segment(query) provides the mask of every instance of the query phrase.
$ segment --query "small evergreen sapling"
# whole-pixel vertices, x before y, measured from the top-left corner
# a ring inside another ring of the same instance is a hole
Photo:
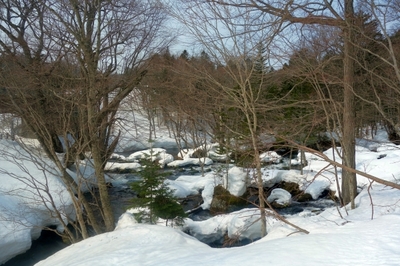
[[[165,219],[167,226],[169,220],[174,222],[175,224],[179,225],[183,223],[183,218],[187,216],[181,205],[178,203],[173,195],[173,191],[165,184],[166,174],[162,172],[158,163],[151,160],[151,155],[150,158],[143,159],[141,162],[143,169],[140,173],[142,180],[131,184],[131,188],[137,193],[137,198],[132,198],[132,207],[137,208],[143,208],[134,217],[141,223],[147,223],[156,224],[159,217],[160,218]]]

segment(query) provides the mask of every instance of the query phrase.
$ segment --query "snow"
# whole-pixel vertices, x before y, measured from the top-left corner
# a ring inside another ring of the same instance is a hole
[[[115,160],[124,161],[122,162],[106,162],[105,170],[111,171],[120,170],[138,170],[141,168],[140,159],[150,159],[157,162],[162,168],[166,166],[171,167],[198,166],[207,166],[213,164],[213,160],[207,157],[197,158],[192,158],[190,157],[195,149],[191,150],[185,153],[184,159],[174,160],[173,155],[167,153],[166,149],[160,148],[152,148],[144,150],[135,152],[131,154],[127,157],[121,155],[115,154],[110,158]]]
[[[210,179],[209,179],[207,183],[206,183],[202,192],[203,204],[201,204],[201,207],[205,210],[211,209],[210,208],[214,193],[214,188],[218,183],[214,182],[214,180]]]
[[[113,160],[117,160],[115,163],[114,161],[110,162],[110,161],[106,163],[105,170],[109,171],[126,170],[137,170],[137,171],[141,169],[141,165],[139,161],[144,159],[148,159],[156,162],[162,167],[174,161],[173,155],[167,153],[166,149],[160,148],[151,148],[145,150],[139,151],[132,153],[127,157],[119,154],[112,154],[111,159]]]
[[[214,162],[209,158],[187,158],[183,160],[176,160],[167,164],[169,168],[170,167],[181,167],[191,165],[198,165],[196,166],[205,165],[210,165]]]
[[[400,225],[400,191],[378,184],[358,175],[357,179],[361,192],[356,199],[356,209],[350,210],[348,206],[341,208],[328,208],[318,215],[310,211],[304,211],[297,215],[289,215],[284,217],[290,222],[310,232],[310,234],[301,233],[289,225],[276,219],[272,213],[267,213],[267,236],[260,239],[260,210],[247,208],[224,215],[218,215],[204,221],[186,219],[182,228],[173,228],[160,225],[138,224],[130,212],[123,213],[114,231],[92,237],[64,249],[36,265],[180,265],[280,265],[400,265],[400,234],[396,233]],[[25,181],[35,179],[41,184],[48,183],[50,193],[55,196],[55,206],[67,217],[73,218],[72,203],[51,162],[38,155],[48,172],[34,164],[28,154],[14,142],[0,141],[2,152],[0,159],[0,237],[0,264],[30,248],[31,240],[38,237],[42,228],[48,225],[58,225],[62,231],[61,223],[55,219]],[[105,167],[109,170],[140,169],[140,159],[152,155],[162,166],[177,167],[185,165],[211,164],[215,161],[227,161],[226,155],[219,154],[217,144],[206,145],[207,158],[190,158],[197,149],[186,150],[180,160],[173,160],[173,156],[167,153],[167,149],[176,146],[173,139],[163,130],[158,131],[156,136],[149,142],[149,134],[143,133],[147,126],[142,116],[135,114],[136,124],[142,127],[137,130],[126,131],[122,134],[118,151],[133,152],[127,156],[113,154],[113,161]],[[227,174],[213,170],[202,175],[181,175],[175,180],[168,180],[167,184],[178,198],[201,193],[203,199],[202,208],[209,210],[215,186],[223,185],[234,195],[241,196],[247,182],[254,182],[254,171],[231,166]],[[270,187],[281,181],[298,183],[302,189],[316,200],[325,189],[337,190],[336,180],[340,183],[341,172],[315,154],[306,153],[307,164],[301,175],[299,170],[278,170],[274,167],[262,168],[262,178],[266,186]],[[374,139],[357,140],[357,169],[395,183],[400,177],[400,148],[387,142],[387,136],[380,132]],[[224,237],[241,240],[248,239],[253,242],[245,246],[230,248],[212,248],[199,241],[220,242]],[[281,189],[275,189],[268,200],[286,204],[291,202],[291,194]],[[277,162],[281,158],[270,152],[260,156],[264,162]],[[328,157],[340,162],[340,149],[323,152]],[[86,177],[93,178],[93,172],[84,164],[79,167]],[[30,147],[38,149],[37,142],[29,140]],[[17,156],[17,160],[7,160],[7,154]],[[133,117],[126,117],[120,121],[129,122]],[[150,148],[156,151],[157,155],[148,153]],[[111,182],[124,182],[115,179]],[[139,148],[145,151],[136,152]]]
[[[182,198],[186,197],[190,195],[194,195],[198,193],[206,187],[210,186],[214,187],[214,185],[219,183],[216,177],[213,173],[208,173],[204,176],[198,175],[184,175],[180,176],[175,180],[166,180],[167,184],[174,192],[174,196],[179,197],[177,198]],[[211,196],[212,199],[213,192]]]
[[[325,179],[317,179],[319,180],[315,180],[307,186],[308,187],[304,190],[306,194],[307,193],[310,194],[314,200],[318,199],[322,192],[330,188],[331,184],[331,183],[329,180]]]
[[[154,225],[137,224],[135,223],[120,225],[118,229],[112,232],[96,236],[68,247],[36,265],[40,266],[53,265],[135,265],[216,265],[220,266],[229,265],[256,265],[260,263],[271,265],[400,265],[400,255],[398,251],[400,240],[400,235],[395,233],[400,225],[400,216],[396,214],[388,214],[372,220],[358,220],[357,214],[350,212],[347,221],[339,220],[322,220],[313,216],[308,226],[312,233],[308,235],[302,234],[293,234],[289,236],[286,231],[282,230],[279,238],[275,235],[271,240],[267,237],[246,246],[226,249],[219,249],[211,248],[192,237],[172,228]],[[272,227],[285,227],[276,223]],[[311,223],[319,221],[318,225]],[[122,220],[129,223],[128,219]],[[211,232],[216,229],[211,227]]]
[[[274,184],[279,183],[283,181],[288,182],[302,183],[302,182],[306,177],[306,175],[300,175],[299,171],[295,170],[279,170],[272,168],[266,168],[262,169],[262,179],[264,183],[264,185],[268,187],[272,187]],[[256,173],[252,172],[251,171],[250,176],[254,176],[255,174]],[[255,182],[254,177],[252,180],[253,184]]]
[[[51,265],[238,265],[255,265],[259,263],[273,265],[400,265],[400,234],[396,233],[400,225],[400,191],[374,183],[368,191],[366,185],[370,184],[366,178],[357,176],[360,186],[364,188],[356,199],[357,209],[351,210],[347,207],[339,208],[328,208],[318,216],[310,211],[285,217],[288,221],[310,232],[310,234],[299,233],[296,229],[278,220],[272,214],[267,214],[267,236],[260,239],[259,211],[255,209],[245,209],[225,215],[218,215],[204,221],[194,221],[187,219],[182,229],[176,229],[159,225],[138,224],[129,212],[122,215],[115,231],[97,236],[70,246],[36,265],[42,266]],[[318,198],[322,191],[329,188],[336,192],[335,169],[316,155],[307,154],[308,165],[304,169],[304,174],[294,170],[288,171],[273,169],[263,169],[263,179],[266,185],[282,181],[296,182],[314,198]],[[396,162],[400,162],[400,150],[388,143],[373,147],[377,152],[371,151],[364,146],[357,149],[357,168],[387,180],[395,181],[400,175]],[[202,191],[204,209],[209,207],[215,186],[223,183],[223,177],[214,171],[203,176],[198,175],[194,176],[184,175],[167,182],[177,196],[191,195]],[[250,245],[232,248],[212,248],[202,243],[198,239],[205,241],[219,241],[225,235],[231,238],[246,238],[255,240]],[[243,182],[243,169],[231,168],[229,182]],[[279,200],[288,200],[290,196],[281,190],[273,190]],[[333,158],[331,149],[324,154]],[[197,238],[182,233],[182,230],[188,232]],[[336,153],[335,160],[341,161]],[[337,169],[339,181],[341,172]]]
[[[167,153],[166,149],[160,148],[152,148],[146,150],[135,152],[128,156],[126,160],[134,160],[132,161],[143,159],[151,159],[152,161],[156,161],[162,166],[166,165],[174,160],[172,155]]]
[[[184,175],[179,177],[175,180],[168,180],[167,183],[168,187],[174,192],[174,196],[179,198],[183,198],[190,195],[195,195],[201,191],[201,194],[204,202],[200,206],[205,210],[209,209],[211,204],[214,192],[214,187],[220,184],[222,184],[222,180],[215,173],[211,172],[204,175],[205,176],[198,175],[192,176],[188,176]]]
[[[134,170],[139,169],[141,168],[141,164],[136,162],[125,163],[113,162],[107,162],[105,168],[106,171],[126,170]]]
[[[238,197],[242,196],[245,192],[247,187],[247,173],[242,170],[244,169],[237,167],[233,167],[229,169],[227,176],[227,178],[223,180],[227,181],[227,184],[224,183],[224,185],[230,193],[231,194]]]
[[[51,225],[58,225],[58,230],[63,231],[62,224],[55,217],[54,208],[51,203],[58,209],[65,223],[68,217],[73,219],[74,217],[72,202],[64,186],[57,177],[58,172],[50,170],[55,168],[53,164],[48,160],[33,155],[29,155],[18,143],[5,140],[0,140],[0,175],[1,179],[0,196],[0,265],[16,255],[24,252],[30,248],[32,239],[38,238],[43,227]],[[53,202],[50,201],[50,197],[47,191],[51,191]],[[45,167],[49,171],[42,171]]]
[[[289,192],[285,190],[280,188],[277,188],[272,190],[270,195],[267,199],[268,202],[270,203],[275,201],[277,203],[281,205],[288,205],[291,201],[292,196]]]
[[[182,230],[190,233],[190,235],[195,236],[199,241],[210,243],[215,242],[219,242],[224,239],[225,234],[230,238],[239,240],[246,239],[254,240],[260,238],[260,214],[258,210],[253,208],[254,209],[244,209],[225,215],[218,215],[203,221],[193,221],[189,219],[186,219],[184,227]],[[275,220],[271,218],[270,222]]]
[[[266,163],[271,162],[275,163],[280,161],[283,158],[274,151],[268,151],[266,152],[261,154],[260,157],[261,161]]]

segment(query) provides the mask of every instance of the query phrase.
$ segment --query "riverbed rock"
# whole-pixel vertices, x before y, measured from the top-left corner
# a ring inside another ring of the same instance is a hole
[[[300,195],[298,194],[303,194],[303,191],[299,189],[299,184],[294,182],[290,182],[282,181],[277,186],[277,188],[280,188],[285,190],[291,194],[293,196]]]
[[[305,202],[313,200],[313,197],[308,193],[302,193],[298,195],[297,195],[295,199],[297,200],[295,201],[301,202]]]
[[[214,214],[221,213],[225,213],[227,212],[229,207],[233,205],[242,205],[246,203],[246,200],[239,197],[237,197],[233,195],[221,185],[219,185],[214,188],[214,195],[211,204],[210,208],[210,212]]]
[[[274,204],[275,206],[273,207],[278,207],[276,208],[288,206],[291,202],[292,195],[287,191],[283,189],[279,188],[278,188],[271,190],[271,193],[267,199],[268,202],[271,203],[276,203]]]
[[[260,153],[260,158],[261,162],[266,163],[279,163],[281,161],[282,157],[274,151],[268,151],[261,154]]]
[[[310,194],[314,200],[315,200],[321,197],[323,194],[325,190],[329,190],[331,184],[329,180],[323,179],[319,180],[315,180],[310,184],[309,184],[305,190],[305,192]]]
[[[247,185],[247,173],[244,172],[242,168],[237,167],[233,167],[228,171],[228,175],[226,179],[224,179],[224,187],[226,187],[230,194],[231,194],[238,197],[243,196],[243,195],[246,191]]]
[[[191,156],[189,157],[194,158],[202,158],[207,157],[207,151],[203,149],[200,149],[200,148],[196,150],[191,154]]]

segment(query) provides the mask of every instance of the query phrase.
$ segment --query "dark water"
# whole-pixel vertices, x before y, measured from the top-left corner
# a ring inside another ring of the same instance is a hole
[[[31,266],[48,257],[67,246],[62,240],[61,237],[52,231],[44,230],[41,235],[37,240],[32,241],[32,245],[30,249],[26,252],[17,256],[6,262],[3,266]]]

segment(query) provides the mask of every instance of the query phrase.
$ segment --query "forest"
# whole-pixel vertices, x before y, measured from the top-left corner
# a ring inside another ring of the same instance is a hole
[[[119,123],[124,119],[118,115],[123,102],[141,109],[149,122],[149,142],[157,137],[157,124],[166,126],[180,148],[218,143],[220,154],[228,154],[239,166],[255,169],[262,226],[262,235],[266,235],[266,209],[271,208],[263,191],[261,152],[278,151],[283,154],[309,152],[323,156],[322,152],[331,147],[342,147],[342,162],[335,165],[343,171],[338,199],[342,207],[348,204],[354,209],[357,192],[356,173],[374,182],[398,189],[399,184],[356,170],[355,146],[357,138],[374,135],[380,127],[385,129],[392,143],[400,145],[400,0],[291,1],[231,0],[184,1],[100,0],[0,0],[0,110],[3,124],[16,121],[6,133],[13,139],[19,136],[37,139],[46,155],[52,162],[74,203],[75,220],[66,220],[58,213],[64,225],[66,237],[73,243],[90,237],[92,230],[96,235],[114,230],[115,222],[106,178],[105,167],[120,139]],[[96,178],[96,191],[90,199],[82,191],[83,183],[77,181],[71,173],[85,159],[91,159]]]

